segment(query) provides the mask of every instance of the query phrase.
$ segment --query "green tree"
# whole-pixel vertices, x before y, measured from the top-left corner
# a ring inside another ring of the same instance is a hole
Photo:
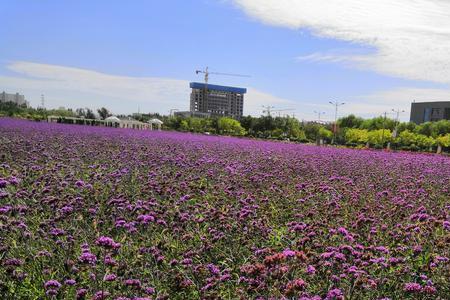
[[[204,132],[202,121],[202,119],[200,118],[193,117],[188,119],[189,125],[189,130],[193,132],[200,133],[200,132]]]
[[[318,142],[318,139],[320,139],[319,132],[320,128],[324,127],[323,126],[319,124],[311,122],[309,122],[304,124],[303,129],[308,140],[314,142]]]
[[[366,129],[350,128],[345,131],[345,139],[347,143],[356,144],[365,144],[368,142],[369,138],[369,133]]]
[[[285,128],[287,135],[290,139],[301,141],[302,141],[306,140],[306,136],[304,131],[301,128],[301,126],[298,120],[294,118],[287,117],[286,120]]]
[[[443,135],[447,135],[445,134],[450,133],[450,120],[441,120],[437,122],[433,122],[433,129],[432,133],[435,135],[432,137],[437,137]]]
[[[97,110],[97,111],[101,119],[103,120],[107,118],[112,115],[105,107],[103,107]]]
[[[436,143],[438,147],[437,152],[437,153],[441,153],[443,147],[450,147],[450,133],[448,133],[448,134],[440,136],[436,138]]]
[[[431,149],[435,144],[436,142],[434,138],[430,136],[430,137],[424,135],[418,134],[416,137],[416,142],[418,146],[422,149],[427,150],[431,150]]]
[[[379,130],[375,130],[369,131],[368,136],[368,140],[369,144],[373,145],[376,147],[384,147],[384,144],[391,141],[392,139],[392,134],[390,130],[388,129],[382,130],[384,129],[377,129]]]
[[[420,134],[427,136],[436,136],[436,132],[434,131],[435,129],[432,122],[425,122],[425,123],[418,125],[415,129],[415,133]]]
[[[96,119],[96,117],[94,113],[91,109],[87,108],[86,109],[86,113],[85,117],[88,119]]]
[[[359,128],[364,121],[363,119],[352,114],[351,115],[338,119],[338,126],[341,128]]]
[[[333,137],[333,132],[329,130],[324,127],[320,127],[318,133],[319,138],[324,139],[330,142]]]
[[[415,144],[417,135],[415,133],[408,130],[405,130],[401,132],[398,137],[398,140],[401,146],[406,146],[408,147]]]
[[[231,118],[225,117],[218,119],[218,124],[219,132],[222,133],[240,136],[241,135],[245,135],[245,129],[241,126],[240,122]]]
[[[414,132],[417,125],[413,122],[407,122],[403,123],[400,123],[397,127],[398,131],[398,135],[399,134],[404,131],[407,130],[411,132]]]
[[[189,131],[189,125],[187,120],[181,120],[179,128],[182,131]]]
[[[384,129],[394,130],[394,129],[396,125],[394,120],[389,118],[385,118],[382,116],[374,118],[370,119],[367,119],[362,122],[360,126],[361,129],[366,129],[370,131],[381,129],[386,128]]]

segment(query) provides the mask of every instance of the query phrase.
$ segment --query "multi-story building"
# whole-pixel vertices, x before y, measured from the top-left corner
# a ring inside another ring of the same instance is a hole
[[[4,103],[5,102],[12,102],[17,104],[18,105],[27,105],[28,107],[28,103],[25,99],[24,95],[20,95],[19,93],[14,94],[10,94],[3,91],[4,92],[0,93],[0,102]]]
[[[426,122],[432,122],[442,120],[450,120],[450,101],[442,101],[440,102],[413,102],[411,106],[411,110],[410,121],[419,124]]]
[[[239,118],[243,116],[243,110],[244,94],[248,91],[244,88],[215,85],[210,84],[206,85],[203,83],[191,82],[190,86],[192,90],[190,98],[190,112],[194,114],[197,113],[209,114],[212,116],[227,116],[235,118]]]

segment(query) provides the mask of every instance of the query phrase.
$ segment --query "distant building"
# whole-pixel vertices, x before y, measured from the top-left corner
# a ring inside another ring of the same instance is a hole
[[[440,102],[413,102],[411,106],[411,110],[410,121],[419,124],[426,122],[432,122],[442,120],[450,120],[450,101],[442,101]]]
[[[121,119],[114,116],[109,117],[104,120],[72,117],[58,116],[52,115],[47,117],[47,121],[50,123],[55,123],[76,124],[80,125],[101,126],[119,128],[123,128],[143,130],[154,129],[151,123],[144,123],[130,118]],[[162,123],[161,121],[157,122],[155,118],[152,123],[155,124],[156,123],[159,131],[160,130]]]
[[[248,91],[244,88],[233,87],[207,84],[207,86],[203,83],[191,82],[190,86],[192,90],[190,98],[190,112],[194,114],[197,113],[210,114],[210,116],[227,116],[237,118],[243,117],[243,110],[244,94]]]
[[[207,118],[211,117],[211,113],[207,113],[192,111],[177,111],[179,112],[174,112],[175,117],[176,116],[183,117],[190,117],[203,118]]]
[[[25,99],[24,95],[20,95],[19,93],[14,94],[10,94],[3,91],[4,92],[0,93],[0,102],[4,103],[8,102],[12,102],[17,104],[18,105],[27,105],[28,107],[28,103]]]

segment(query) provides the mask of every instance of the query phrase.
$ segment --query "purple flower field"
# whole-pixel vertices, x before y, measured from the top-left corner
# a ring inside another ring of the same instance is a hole
[[[0,118],[0,294],[5,299],[320,299],[450,299],[450,157],[436,155],[354,150],[167,132],[158,132],[40,123]]]

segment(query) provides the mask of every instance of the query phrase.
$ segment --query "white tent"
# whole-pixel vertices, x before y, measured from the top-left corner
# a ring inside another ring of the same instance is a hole
[[[160,120],[155,118],[148,121],[148,122],[150,125],[150,130],[153,130],[153,125],[156,124],[159,131],[160,129],[161,131],[161,125],[163,125],[163,122]]]
[[[105,122],[112,123],[119,123],[121,122],[120,119],[115,116],[111,116],[107,118],[106,117]]]

